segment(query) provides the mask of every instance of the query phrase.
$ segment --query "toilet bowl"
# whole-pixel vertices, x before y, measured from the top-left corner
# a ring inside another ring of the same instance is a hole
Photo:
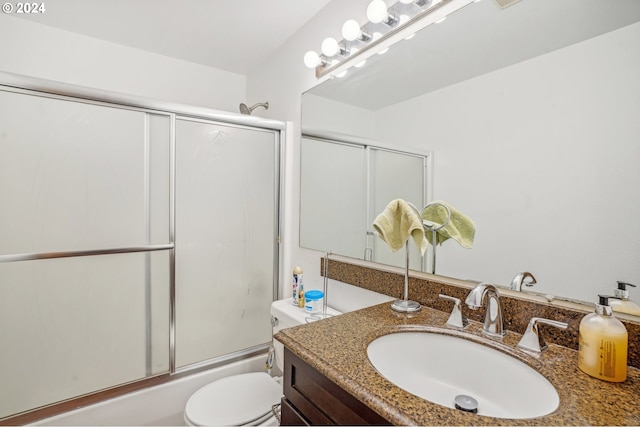
[[[254,372],[225,377],[212,382],[197,390],[188,400],[184,412],[184,420],[187,425],[224,425],[228,426],[257,425],[280,425],[271,408],[275,405],[279,404],[283,393],[281,378],[271,376],[265,372]],[[304,324],[309,314],[291,303],[291,297],[283,300],[274,301],[271,306],[271,316],[277,320],[272,321],[273,329],[273,335],[282,329]],[[284,346],[276,340],[273,340],[273,345],[275,349],[275,366],[282,373]],[[328,308],[328,313],[335,315],[341,314],[333,309]]]

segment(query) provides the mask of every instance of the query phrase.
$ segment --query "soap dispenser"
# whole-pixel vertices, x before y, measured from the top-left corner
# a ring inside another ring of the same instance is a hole
[[[620,281],[617,281],[618,287],[615,291],[614,296],[615,294],[616,299],[611,300],[610,303],[613,311],[635,315],[640,315],[640,305],[629,299],[629,291],[627,288],[628,286],[632,287],[636,287],[636,285]]]
[[[626,381],[627,368],[628,334],[624,325],[612,315],[612,310],[608,299],[616,297],[599,295],[599,302],[595,307],[595,312],[584,316],[580,323],[579,330],[579,344],[578,367],[587,374],[605,381],[616,382]]]

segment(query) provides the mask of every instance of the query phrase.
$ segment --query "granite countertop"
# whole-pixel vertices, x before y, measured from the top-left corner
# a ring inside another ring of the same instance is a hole
[[[435,404],[400,389],[382,377],[367,360],[366,349],[368,344],[377,337],[401,330],[427,330],[434,327],[442,328],[448,319],[448,314],[425,307],[417,314],[408,315],[392,312],[389,302],[312,323],[282,330],[275,337],[303,360],[392,423],[400,425],[640,425],[640,370],[629,367],[626,381],[622,383],[609,383],[589,376],[577,368],[577,351],[553,344],[539,357],[531,356],[515,348],[522,335],[508,331],[499,349],[516,357],[541,373],[553,384],[559,394],[560,404],[556,411],[546,416],[529,419],[504,419],[471,414]],[[481,323],[471,321],[469,326],[462,334],[473,334],[474,341],[491,344],[492,340],[481,336]],[[522,395],[522,399],[535,399],[535,396]],[[462,363],[466,362],[463,355],[457,355]],[[461,334],[451,328],[451,334]]]

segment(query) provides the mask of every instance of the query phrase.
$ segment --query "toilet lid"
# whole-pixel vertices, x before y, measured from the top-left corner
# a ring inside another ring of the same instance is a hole
[[[185,416],[193,425],[241,425],[249,423],[271,411],[271,406],[280,402],[282,395],[282,386],[265,372],[258,372],[231,376],[217,380],[202,387],[191,396],[185,407]]]

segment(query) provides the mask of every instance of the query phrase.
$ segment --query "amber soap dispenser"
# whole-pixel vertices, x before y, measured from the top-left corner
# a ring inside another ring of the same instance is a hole
[[[612,313],[612,309],[609,303],[609,298],[616,298],[611,296],[599,295],[599,302],[595,307],[595,312],[584,316],[580,323],[579,330],[579,344],[578,367],[587,374],[605,381],[616,382],[626,381],[627,369],[628,335],[626,328]]]

